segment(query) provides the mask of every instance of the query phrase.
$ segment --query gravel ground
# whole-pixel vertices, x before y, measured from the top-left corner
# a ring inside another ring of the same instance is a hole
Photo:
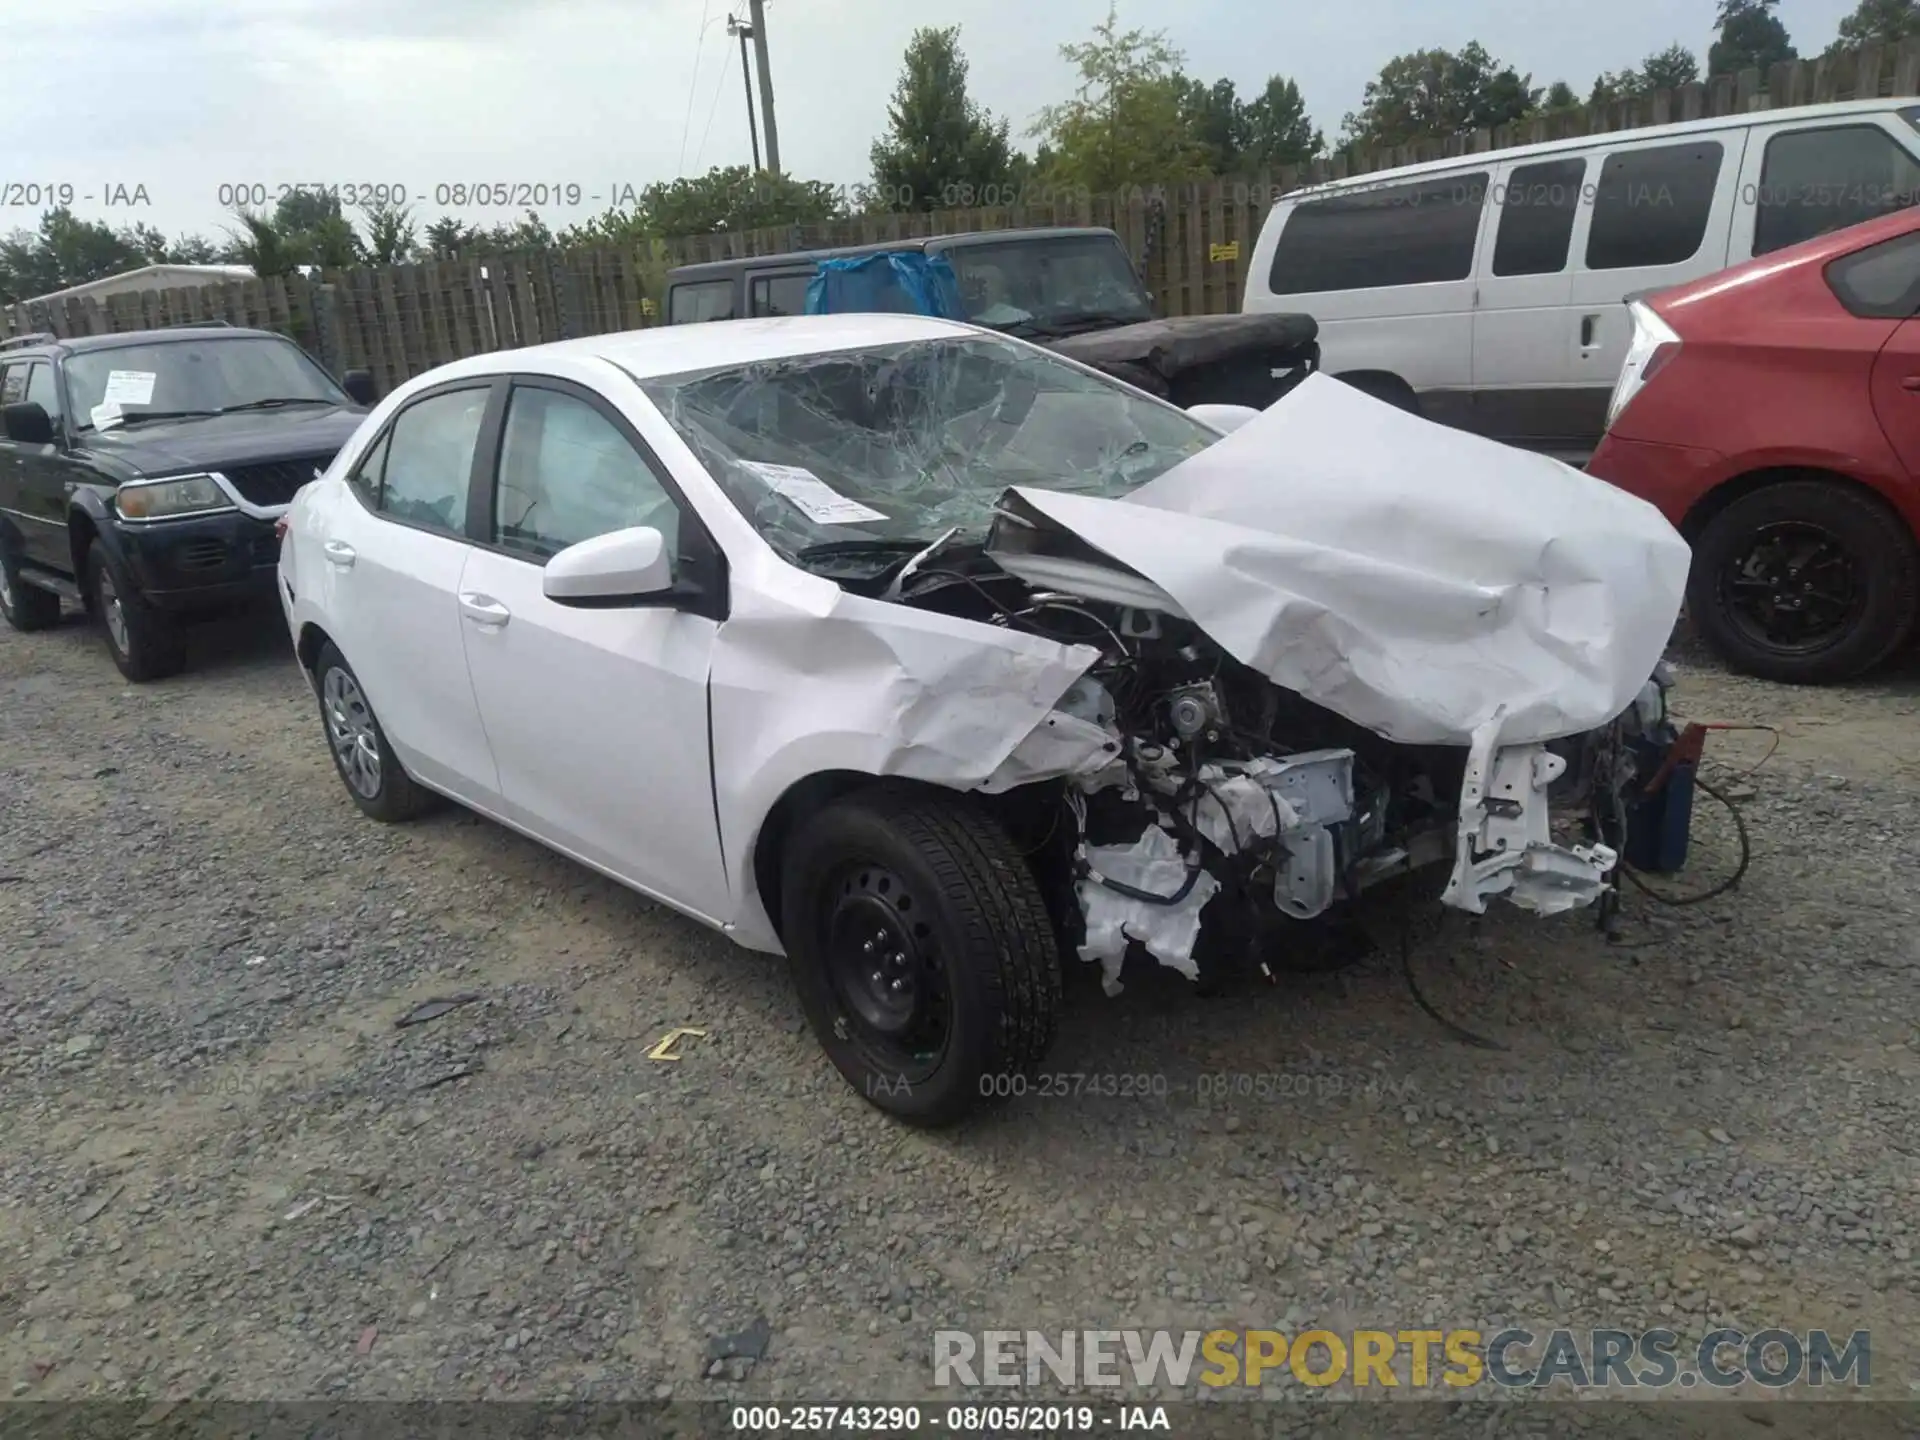
[[[1673,909],[1631,894],[1615,944],[1584,913],[1539,923],[1511,911],[1422,930],[1413,965],[1434,1004],[1506,1048],[1462,1045],[1414,1005],[1393,943],[1351,970],[1201,999],[1148,973],[1111,1002],[1083,982],[1050,1069],[1149,1076],[1155,1097],[1036,1096],[937,1136],[892,1125],[844,1086],[803,1026],[783,969],[457,809],[396,829],[360,819],[331,773],[312,703],[270,618],[205,631],[187,675],[150,687],[125,686],[81,621],[33,638],[0,631],[0,1378],[15,1397],[932,1399],[932,1331],[943,1328],[1589,1325],[1873,1330],[1874,1393],[1910,1398],[1920,1314],[1920,1034],[1915,1022],[1920,805],[1915,669],[1839,692],[1798,692],[1732,678],[1682,654],[1680,706],[1691,718],[1778,725],[1779,750],[1734,785],[1753,833],[1752,871],[1725,899]],[[1696,888],[1729,865],[1730,830],[1703,813]],[[1715,735],[1723,779],[1762,758],[1766,735]],[[710,1343],[766,1320],[764,1357],[711,1361]],[[647,1046],[677,1025],[703,1028],[677,1063],[647,1059]],[[436,997],[465,1002],[418,1026],[394,1022]]]

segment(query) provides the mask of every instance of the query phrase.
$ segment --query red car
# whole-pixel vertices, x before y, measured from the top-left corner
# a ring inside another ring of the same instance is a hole
[[[1920,302],[1920,209],[1915,207],[1783,249],[1685,285],[1630,300],[1636,334],[1613,396],[1607,432],[1587,470],[1655,504],[1694,546],[1686,611],[1701,637],[1737,670],[1782,682],[1823,683],[1855,677],[1886,659],[1911,636],[1920,604]]]

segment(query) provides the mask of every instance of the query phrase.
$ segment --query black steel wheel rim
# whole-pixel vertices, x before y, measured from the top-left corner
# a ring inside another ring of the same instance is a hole
[[[1730,559],[1720,579],[1721,600],[1728,618],[1749,640],[1780,653],[1812,653],[1836,643],[1856,623],[1865,607],[1866,596],[1856,561],[1839,537],[1814,521],[1780,521],[1758,527],[1740,552]]]
[[[926,1079],[938,1068],[951,1034],[951,990],[939,954],[931,913],[895,871],[879,863],[856,862],[839,867],[828,880],[819,908],[819,942],[836,1005],[838,1038],[853,1044],[871,1068],[882,1075],[911,1083]]]

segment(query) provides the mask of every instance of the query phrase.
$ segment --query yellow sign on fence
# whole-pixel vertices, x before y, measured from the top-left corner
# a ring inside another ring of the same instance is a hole
[[[1232,261],[1239,259],[1240,246],[1237,241],[1221,243],[1216,242],[1209,245],[1209,260],[1214,263]]]

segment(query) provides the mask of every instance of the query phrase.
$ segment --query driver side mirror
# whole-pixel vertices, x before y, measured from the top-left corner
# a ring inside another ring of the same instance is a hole
[[[662,531],[651,527],[631,527],[584,540],[561,551],[548,560],[543,571],[543,594],[553,602],[578,608],[612,608],[662,602],[674,593],[673,565]]]
[[[45,445],[54,443],[54,433],[51,418],[40,403],[27,401],[8,404],[1,413],[7,438],[22,444]]]
[[[366,408],[372,408],[377,400],[377,391],[372,372],[366,369],[350,369],[343,374],[341,383],[344,390],[355,403]]]

